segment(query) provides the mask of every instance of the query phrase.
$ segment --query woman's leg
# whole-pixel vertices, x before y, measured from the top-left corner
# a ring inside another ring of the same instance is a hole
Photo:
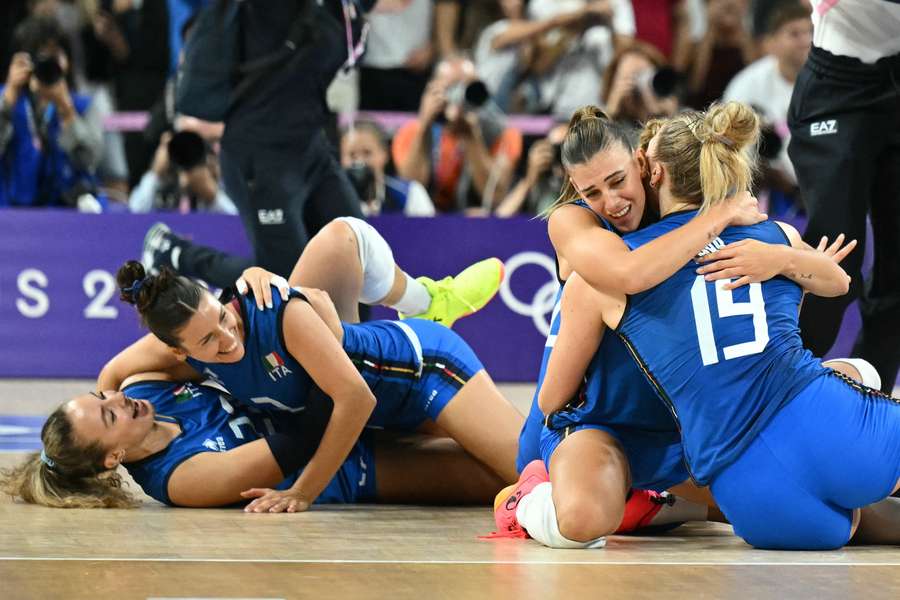
[[[571,540],[584,542],[611,534],[618,528],[623,519],[630,480],[628,462],[621,445],[607,432],[597,429],[581,429],[565,437],[553,453],[550,462],[550,477],[553,489],[552,497],[556,512],[560,534]]]
[[[455,440],[467,451],[493,469],[502,479],[504,483],[511,483],[517,479],[516,461],[519,433],[525,418],[503,397],[486,371],[482,370],[469,379],[437,416],[436,422],[439,427]]]
[[[489,468],[466,452],[457,442],[444,438],[433,438],[418,435],[399,437],[380,435],[377,440],[375,453],[376,475],[376,497],[379,502],[386,503],[430,504],[447,505],[456,504],[488,505],[504,482]]]
[[[321,289],[329,293],[341,319],[346,322],[359,322],[358,304],[380,304],[423,313],[430,305],[431,297],[423,285],[410,277],[395,264],[393,254],[388,244],[369,224],[357,219],[342,218],[334,220],[324,227],[310,241],[294,268],[289,279],[289,284]]]

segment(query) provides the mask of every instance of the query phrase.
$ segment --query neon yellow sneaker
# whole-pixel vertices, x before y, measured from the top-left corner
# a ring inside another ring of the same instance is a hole
[[[417,318],[435,321],[449,328],[460,318],[473,314],[485,306],[497,293],[504,276],[504,264],[499,258],[490,258],[472,264],[454,277],[449,277],[436,281],[426,277],[417,278],[426,288],[432,299],[430,307],[426,312],[415,315],[400,314],[400,319]]]

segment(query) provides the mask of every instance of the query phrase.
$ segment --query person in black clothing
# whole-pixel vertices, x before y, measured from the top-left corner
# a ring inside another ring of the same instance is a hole
[[[233,257],[192,244],[156,227],[145,238],[144,257],[154,267],[161,263],[173,266],[183,274],[198,277],[218,287],[231,286],[245,268],[252,263],[287,277],[311,235],[338,216],[362,216],[359,198],[337,161],[335,149],[327,138],[326,128],[331,116],[325,100],[326,89],[338,71],[346,65],[352,66],[360,56],[365,11],[371,10],[374,0],[302,0],[293,3],[282,0],[244,0],[240,5],[242,62],[250,62],[277,52],[287,38],[298,15],[305,11],[310,39],[300,41],[301,47],[286,63],[264,77],[230,109],[225,121],[225,131],[221,146],[221,165],[224,188],[238,209],[255,254],[254,260]],[[206,10],[216,10],[217,3]]]
[[[874,236],[874,264],[870,280],[863,285],[862,269],[863,251],[852,252],[842,264],[852,279],[850,293],[833,299],[807,298],[801,311],[800,328],[805,346],[817,355],[825,355],[835,342],[846,307],[857,298],[861,299],[862,328],[852,353],[875,365],[881,378],[881,390],[889,394],[893,389],[900,363],[900,210],[900,37],[900,4],[889,2],[813,1],[814,40],[811,52],[795,83],[788,115],[791,138],[788,150],[810,220],[803,239],[815,246],[823,235],[832,239],[841,231],[864,246],[867,214],[871,219]]]

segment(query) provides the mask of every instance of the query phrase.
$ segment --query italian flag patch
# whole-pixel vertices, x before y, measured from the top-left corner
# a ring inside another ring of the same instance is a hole
[[[277,352],[273,352],[263,357],[263,365],[267,372],[271,373],[279,367],[283,367],[285,363],[284,362]]]

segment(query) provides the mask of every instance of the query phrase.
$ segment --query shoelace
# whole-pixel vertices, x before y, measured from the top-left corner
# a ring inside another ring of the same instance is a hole
[[[462,297],[454,290],[452,286],[454,279],[451,275],[435,282],[435,286],[439,291],[447,296],[451,297],[460,302],[471,312],[476,312],[477,308]]]

